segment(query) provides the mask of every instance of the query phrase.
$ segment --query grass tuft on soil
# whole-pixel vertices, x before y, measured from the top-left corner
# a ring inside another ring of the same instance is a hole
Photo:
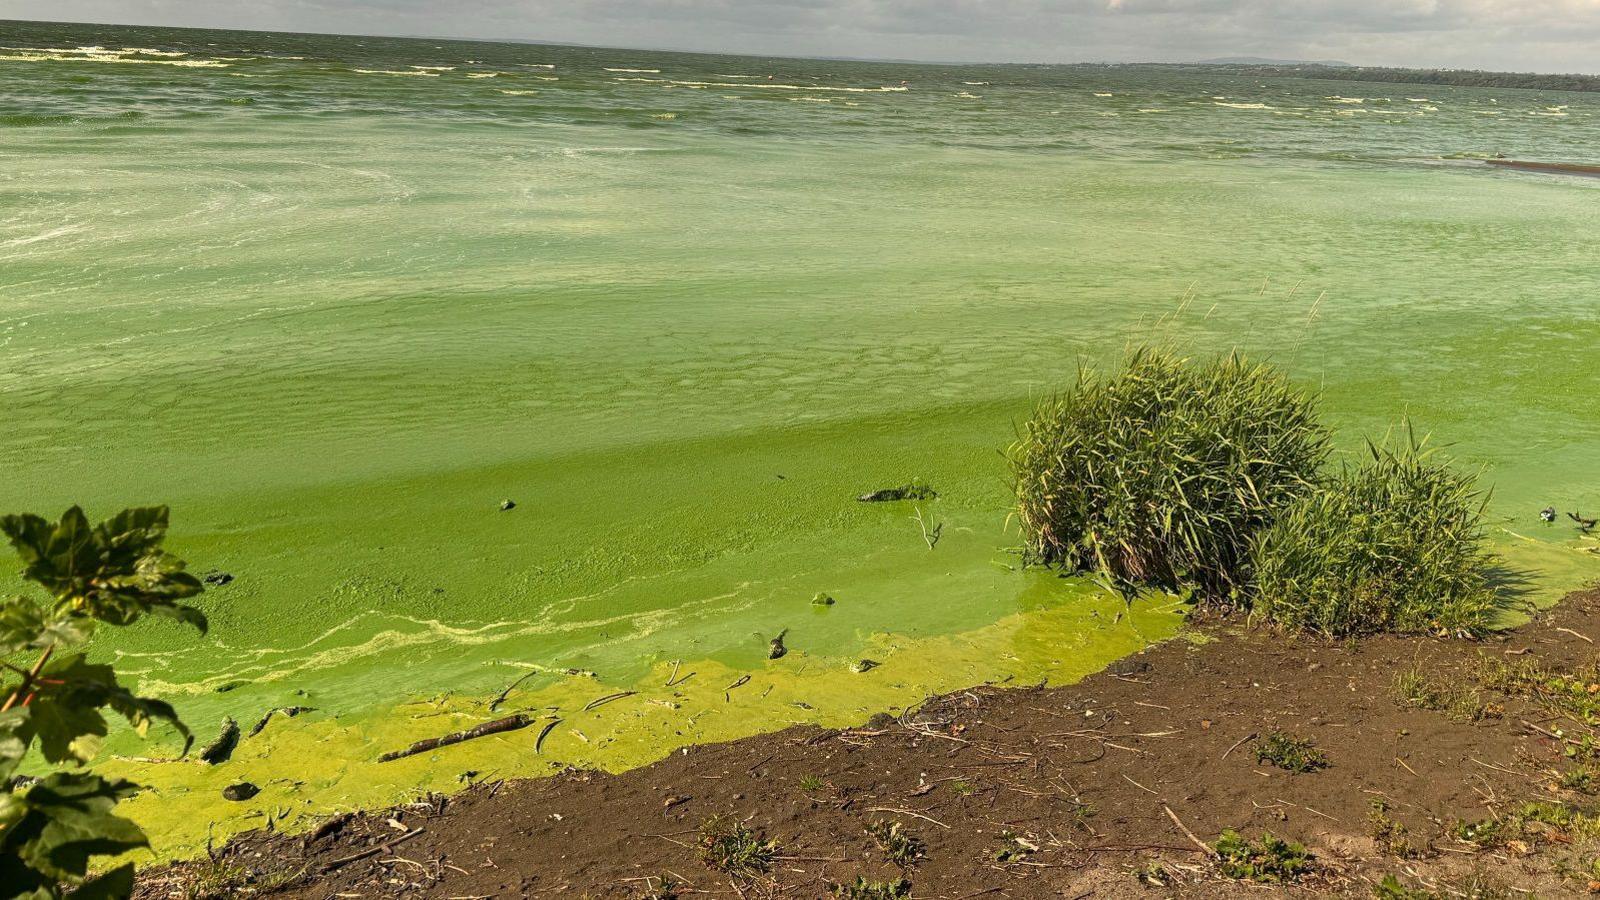
[[[858,876],[854,883],[834,885],[832,889],[833,896],[842,900],[908,900],[911,896],[911,883],[904,878],[884,882],[869,881],[863,876]]]
[[[719,815],[706,820],[700,827],[700,845],[701,857],[708,865],[737,879],[750,879],[769,871],[777,849],[775,841],[767,839],[750,827],[727,816]]]
[[[1073,387],[1040,403],[1009,450],[1026,561],[1099,574],[1127,594],[1149,585],[1177,593],[1191,587],[1208,600],[1224,600],[1246,583],[1251,541],[1291,502],[1311,492],[1328,450],[1329,434],[1318,419],[1312,399],[1292,386],[1280,370],[1233,355],[1198,362],[1163,349],[1142,348],[1130,352],[1120,372],[1103,377],[1083,368]]]
[[[1288,883],[1295,882],[1312,873],[1315,867],[1313,855],[1302,845],[1277,838],[1266,832],[1258,841],[1250,841],[1234,830],[1230,829],[1223,832],[1213,846],[1217,859],[1218,871],[1227,878],[1262,883]]]
[[[1267,763],[1292,773],[1309,773],[1329,766],[1326,754],[1315,747],[1312,741],[1281,732],[1273,732],[1256,744],[1255,752],[1258,763]]]
[[[901,822],[880,821],[871,822],[864,830],[876,843],[888,861],[904,867],[912,866],[926,854],[925,843],[905,831]]]
[[[1453,467],[1407,427],[1402,442],[1368,443],[1370,458],[1364,465],[1344,467],[1317,490],[1303,494],[1261,534],[1253,550],[1252,614],[1280,625],[1336,637],[1383,632],[1470,635],[1482,633],[1492,624],[1498,605],[1491,578],[1494,561],[1484,542],[1484,494],[1477,489],[1474,477]]]

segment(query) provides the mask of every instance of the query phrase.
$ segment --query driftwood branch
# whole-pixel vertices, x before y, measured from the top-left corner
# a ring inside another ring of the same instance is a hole
[[[534,721],[528,716],[521,713],[508,717],[480,724],[470,729],[435,738],[419,741],[405,749],[386,753],[379,757],[379,762],[386,762],[419,754],[443,747],[486,736],[513,731],[529,726]]]

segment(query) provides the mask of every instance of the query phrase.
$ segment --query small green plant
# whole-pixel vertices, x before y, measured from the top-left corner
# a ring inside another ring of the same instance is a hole
[[[904,867],[913,865],[925,855],[926,848],[923,842],[904,831],[902,823],[896,822],[880,821],[871,822],[865,829],[866,833],[873,838],[888,861]]]
[[[1490,625],[1498,607],[1491,579],[1494,560],[1486,548],[1483,517],[1486,496],[1477,490],[1474,477],[1453,468],[1407,428],[1405,440],[1396,446],[1369,442],[1370,461],[1334,474],[1321,489],[1303,494],[1255,541],[1252,614],[1283,626],[1341,637],[1377,632],[1479,634]]]
[[[1304,739],[1282,732],[1273,732],[1256,744],[1255,752],[1258,763],[1267,763],[1294,773],[1309,773],[1328,766],[1327,756],[1308,739]]]
[[[965,780],[959,779],[951,783],[951,789],[956,795],[964,797],[972,795],[976,789],[971,783]]]
[[[821,777],[814,775],[805,775],[800,778],[798,784],[800,790],[806,793],[814,793],[821,790],[826,787],[826,783]]]
[[[1600,791],[1600,771],[1591,765],[1581,764],[1569,769],[1560,776],[1559,784],[1563,789],[1584,794],[1592,795]]]
[[[89,663],[84,652],[72,650],[88,640],[96,623],[127,626],[147,615],[167,616],[205,631],[206,621],[201,612],[177,602],[201,593],[202,583],[184,570],[184,563],[161,550],[169,521],[166,507],[132,508],[94,526],[75,506],[53,523],[33,514],[0,517],[0,527],[25,564],[22,577],[44,588],[50,599],[13,598],[0,603],[0,660],[31,654],[30,666],[0,663],[16,680],[0,689],[0,780],[22,785],[0,793],[0,899],[56,900],[68,894],[81,900],[128,897],[134,885],[131,863],[90,879],[90,860],[148,846],[144,833],[129,820],[114,815],[115,804],[136,792],[136,786],[123,780],[109,780],[84,770],[96,755],[109,728],[100,710],[110,708],[143,736],[155,720],[167,721],[183,736],[185,753],[191,737],[168,703],[134,695],[119,683],[111,665]],[[19,766],[33,749],[55,770],[27,784],[12,780]]]
[[[1328,452],[1328,433],[1318,421],[1312,399],[1290,385],[1281,371],[1231,355],[1200,363],[1160,349],[1142,348],[1129,355],[1121,371],[1106,377],[1081,369],[1075,386],[1039,404],[1009,451],[1026,561],[1098,574],[1127,594],[1151,585],[1174,593],[1193,588],[1202,599],[1224,602],[1247,583],[1251,542],[1287,505],[1311,491]]]
[[[710,866],[737,879],[748,879],[769,871],[777,849],[774,841],[767,839],[748,826],[724,815],[717,815],[707,820],[699,827],[701,858]]]
[[[1230,828],[1223,832],[1213,847],[1216,855],[1219,872],[1227,878],[1264,883],[1296,882],[1314,870],[1314,857],[1304,846],[1279,839],[1266,832],[1259,841],[1252,842]]]
[[[1498,818],[1456,823],[1451,830],[1452,836],[1461,841],[1487,849],[1531,845],[1537,843],[1571,843],[1575,838],[1592,839],[1600,835],[1600,817],[1569,805],[1545,801],[1527,801]]]
[[[1395,693],[1401,702],[1412,707],[1441,712],[1454,722],[1469,723],[1498,716],[1497,708],[1484,702],[1480,692],[1463,685],[1441,683],[1424,674],[1418,666],[1396,676]]]
[[[681,884],[673,877],[667,874],[661,874],[651,879],[647,879],[638,900],[678,900],[682,895],[685,886]]]
[[[835,884],[832,889],[833,896],[842,900],[906,900],[911,897],[911,883],[904,878],[886,882],[869,881],[863,876],[858,876],[854,883],[846,884]]]
[[[994,853],[993,858],[998,862],[1005,863],[1017,861],[1035,853],[1039,850],[1039,845],[1031,840],[1007,829],[1001,833],[1002,846]]]
[[[1390,816],[1388,802],[1380,798],[1372,798],[1370,805],[1368,820],[1370,834],[1388,854],[1404,859],[1416,858],[1420,854],[1407,835],[1410,831],[1405,825]]]
[[[1407,887],[1394,874],[1389,874],[1376,886],[1374,894],[1376,900],[1439,900],[1438,895],[1425,890]]]
[[[1142,868],[1133,872],[1134,876],[1140,883],[1153,887],[1166,887],[1173,881],[1172,876],[1161,863],[1153,861]]]

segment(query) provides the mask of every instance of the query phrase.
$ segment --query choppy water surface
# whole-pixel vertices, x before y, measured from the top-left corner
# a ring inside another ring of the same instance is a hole
[[[297,798],[307,813],[455,781],[456,765],[530,772],[560,762],[631,765],[676,744],[800,721],[841,722],[979,679],[1074,677],[1175,627],[1173,609],[1110,603],[1080,584],[1014,570],[999,456],[1015,418],[1077,365],[1152,336],[1270,356],[1322,391],[1348,445],[1408,412],[1494,481],[1498,538],[1546,594],[1591,576],[1589,544],[1536,520],[1539,507],[1600,509],[1599,181],[1490,170],[1488,155],[1594,162],[1600,104],[1593,95],[1197,76],[1142,69],[923,66],[740,58],[544,46],[0,23],[0,461],[0,508],[54,512],[74,501],[101,515],[138,501],[174,505],[176,550],[237,580],[205,595],[214,634],[201,645],[156,623],[101,645],[207,732],[224,713],[251,721],[273,705],[318,707],[240,760],[340,759],[337,772],[264,792],[261,809]],[[534,667],[519,703],[566,710],[622,687],[654,686],[656,704],[612,702],[563,728],[534,760],[531,733],[380,775],[366,763],[379,751],[484,715],[481,701]],[[946,526],[931,552],[909,510],[855,504],[853,495],[914,477],[942,490],[923,513]],[[191,778],[142,769],[135,776],[167,787],[166,849],[195,847],[194,808],[170,802]],[[662,688],[677,659],[710,680],[686,694]],[[787,626],[790,657],[766,662],[767,637]],[[886,665],[858,676],[848,666],[865,655]],[[230,828],[260,813],[232,805]]]

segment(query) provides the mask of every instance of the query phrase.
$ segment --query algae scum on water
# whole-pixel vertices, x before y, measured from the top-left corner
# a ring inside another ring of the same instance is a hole
[[[218,581],[199,599],[213,626],[202,646],[155,622],[96,645],[209,739],[227,715],[250,729],[268,710],[288,708],[219,765],[138,762],[143,744],[112,740],[113,768],[153,788],[130,804],[164,855],[191,853],[225,833],[499,776],[644,763],[679,746],[803,722],[844,725],[977,681],[1071,680],[1178,629],[1182,607],[1123,603],[1082,582],[1018,568],[1001,449],[1036,397],[1070,382],[1078,362],[1114,360],[1127,344],[1162,338],[1269,359],[1315,390],[1339,434],[1381,433],[1403,411],[1494,484],[1494,535],[1536,599],[1594,577],[1594,541],[1537,510],[1600,510],[1600,374],[1591,236],[1600,228],[1600,182],[1489,168],[1490,155],[1579,161],[1600,136],[1594,95],[1429,87],[1424,104],[1389,86],[1246,78],[1136,68],[900,65],[724,57],[543,46],[0,23],[0,399],[6,418],[0,510],[111,512],[138,503],[173,506],[172,550]],[[379,755],[513,713],[533,717],[530,727],[383,764]],[[858,495],[921,480],[937,498],[863,504]],[[220,788],[243,779],[262,788],[252,800],[225,801]]]

